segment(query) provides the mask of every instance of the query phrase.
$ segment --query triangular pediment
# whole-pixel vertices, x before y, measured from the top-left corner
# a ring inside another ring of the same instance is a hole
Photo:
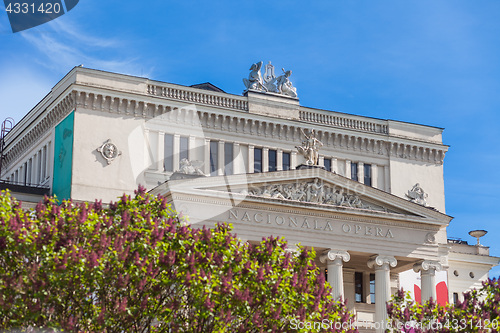
[[[260,202],[268,205],[295,206],[331,211],[365,215],[377,215],[395,218],[403,218],[415,221],[434,224],[447,225],[452,217],[411,202],[407,200],[328,171],[322,169],[314,168],[309,169],[210,177],[203,177],[170,181],[156,188],[153,193],[179,192],[206,197],[228,197],[239,202]]]

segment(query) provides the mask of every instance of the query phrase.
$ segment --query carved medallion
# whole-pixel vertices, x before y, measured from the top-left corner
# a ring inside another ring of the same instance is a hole
[[[121,155],[121,151],[118,150],[117,146],[109,139],[100,147],[96,149],[107,162],[108,166],[113,161],[120,155]]]

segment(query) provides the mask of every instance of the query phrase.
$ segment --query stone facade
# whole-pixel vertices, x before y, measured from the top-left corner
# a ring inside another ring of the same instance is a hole
[[[443,163],[448,147],[442,143],[442,129],[397,121],[376,119],[301,106],[297,97],[247,89],[243,96],[227,94],[206,84],[200,89],[77,67],[65,76],[38,105],[17,124],[7,137],[4,181],[48,187],[56,195],[84,201],[99,198],[109,202],[126,193],[131,194],[140,183],[153,192],[167,195],[171,203],[188,215],[193,223],[233,222],[238,236],[254,242],[267,235],[284,236],[291,244],[300,243],[322,254],[317,263],[326,269],[335,294],[349,299],[360,320],[384,320],[383,301],[402,284],[398,273],[421,275],[422,298],[434,297],[435,293],[435,270],[447,271],[448,299],[485,279],[490,268],[498,263],[498,258],[489,257],[487,248],[448,243],[446,229],[451,220],[445,213]],[[316,168],[297,168],[307,161],[296,149],[311,129],[322,144]],[[476,271],[469,282],[462,279],[472,270]]]

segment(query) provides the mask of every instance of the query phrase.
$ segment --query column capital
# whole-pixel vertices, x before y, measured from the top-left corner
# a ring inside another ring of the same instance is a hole
[[[418,273],[419,272],[423,273],[435,271],[440,271],[442,270],[442,266],[440,262],[436,261],[428,260],[424,260],[420,262],[415,264],[414,263],[413,270]]]
[[[335,261],[336,259],[340,259],[344,261],[344,262],[348,262],[350,259],[350,255],[347,251],[328,249],[330,250],[326,250],[321,254],[320,259],[321,263],[326,263],[329,261]]]
[[[373,268],[375,267],[376,269],[387,265],[387,266],[396,267],[397,263],[397,261],[395,257],[391,256],[379,255],[375,255],[377,256],[372,256],[369,260],[367,264],[369,268]]]

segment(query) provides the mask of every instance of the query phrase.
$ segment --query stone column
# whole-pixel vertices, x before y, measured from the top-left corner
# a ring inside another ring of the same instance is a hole
[[[351,177],[351,161],[347,160],[345,162],[345,175],[344,175],[345,177],[350,179]]]
[[[320,261],[327,264],[328,276],[328,281],[332,288],[332,295],[335,300],[340,298],[344,299],[343,267],[343,261],[347,263],[350,259],[350,254],[346,251],[338,250],[334,250],[330,249],[325,251],[320,257]]]
[[[442,270],[442,265],[436,261],[425,260],[421,262],[414,265],[413,268],[416,273],[420,272],[421,278],[421,299],[422,303],[429,300],[431,297],[435,302],[436,298],[435,272]]]
[[[396,267],[398,261],[392,256],[377,255],[372,257],[368,262],[368,268],[375,268],[375,316],[376,332],[381,333],[385,332],[385,328],[387,324],[388,316],[386,307],[386,303],[390,300],[391,293],[390,274],[390,267]]]

